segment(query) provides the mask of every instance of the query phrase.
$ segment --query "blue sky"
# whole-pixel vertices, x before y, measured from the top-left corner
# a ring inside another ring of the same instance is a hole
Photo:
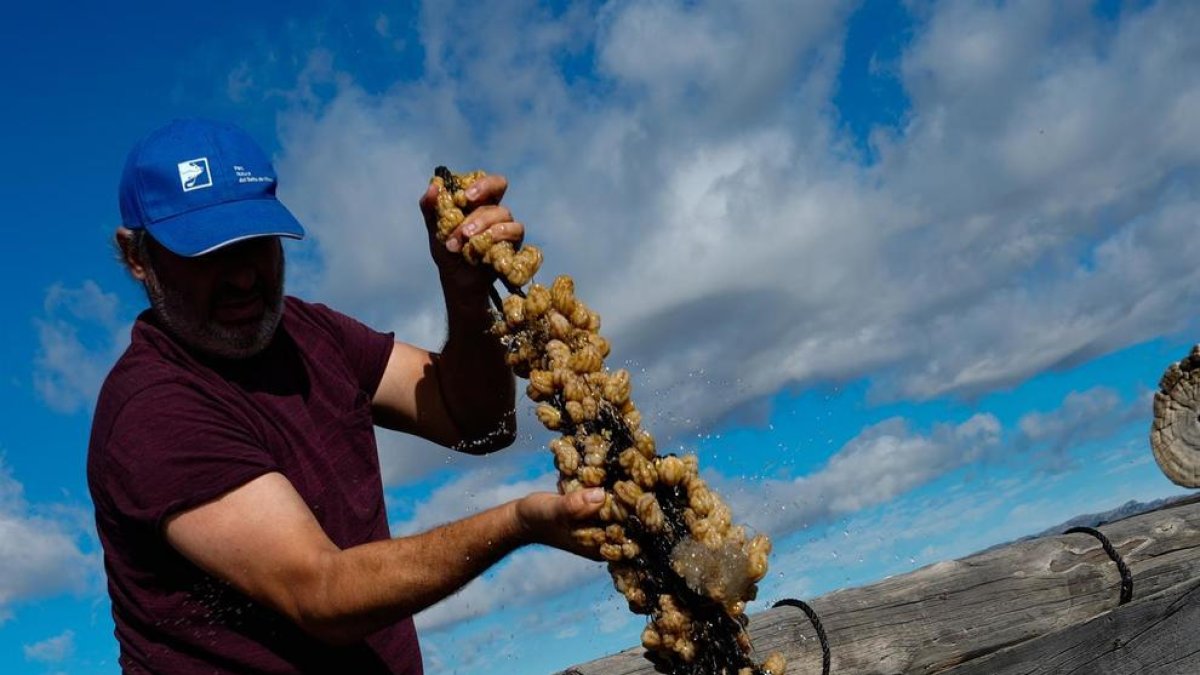
[[[508,174],[510,205],[546,254],[545,274],[571,273],[615,346],[610,362],[634,372],[635,397],[663,446],[696,453],[741,520],[773,536],[777,547],[761,598],[807,597],[901,572],[1042,529],[1076,514],[1183,492],[1161,476],[1149,453],[1150,396],[1163,369],[1198,340],[1200,126],[1194,113],[1200,97],[1200,9],[1188,2],[839,2],[789,3],[692,1],[470,4],[423,2],[146,4],[133,9],[54,2],[10,8],[0,27],[5,105],[0,107],[5,284],[0,437],[0,663],[6,673],[115,673],[116,648],[84,476],[91,407],[102,376],[120,351],[144,298],[115,262],[109,240],[118,221],[115,188],[126,150],[139,136],[177,116],[230,119],[251,131],[276,159],[282,198],[310,230],[307,241],[288,245],[290,292],[324,302],[421,346],[437,348],[445,321],[414,204],[435,164]],[[548,672],[632,645],[641,631],[597,565],[530,548],[419,618],[429,673],[499,672]],[[397,434],[380,434],[393,532],[412,532],[551,484],[547,438],[522,407],[522,437],[513,449],[487,459],[461,458]]]

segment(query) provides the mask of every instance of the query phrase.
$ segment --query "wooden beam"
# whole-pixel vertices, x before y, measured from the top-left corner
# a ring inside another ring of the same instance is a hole
[[[947,671],[944,675],[1031,675],[1104,673],[1108,675],[1193,675],[1200,672],[1200,602],[1200,580],[1194,579],[1167,589],[1147,598],[1123,606],[1085,622],[1020,645],[998,651]]]
[[[1117,607],[1120,593],[1120,574],[1095,537],[1084,534],[1070,534],[1017,542],[958,560],[942,562],[867,586],[836,591],[809,601],[824,624],[832,651],[832,673],[839,675],[914,673],[940,673],[985,655],[1086,622]],[[1132,571],[1135,602],[1200,577],[1200,504],[1187,503],[1100,526]],[[783,651],[791,674],[821,673],[821,651],[811,623],[798,608],[782,607],[751,616],[751,635],[758,654]],[[654,671],[639,647],[562,671],[588,675],[651,675]]]

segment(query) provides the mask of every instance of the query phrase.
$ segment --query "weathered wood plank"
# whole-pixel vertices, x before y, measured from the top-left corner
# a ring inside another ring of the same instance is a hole
[[[1085,622],[1118,606],[1120,580],[1118,571],[1096,539],[1083,533],[1023,541],[955,561],[942,562],[864,587],[836,591],[809,601],[823,622],[832,648],[832,672],[842,675],[881,675],[941,672],[983,655]],[[1134,573],[1134,599],[1144,598],[1200,575],[1200,504],[1186,504],[1126,519],[1099,528],[1109,538]],[[797,608],[781,607],[752,616],[751,633],[756,648],[762,655],[779,649],[788,657],[790,673],[819,673],[821,656],[815,634],[805,615]],[[575,667],[579,675],[648,675],[654,671],[637,648]]]
[[[1083,623],[1020,645],[998,651],[947,671],[944,675],[1193,675],[1200,671],[1200,578],[1170,588],[1148,598],[1122,606]]]

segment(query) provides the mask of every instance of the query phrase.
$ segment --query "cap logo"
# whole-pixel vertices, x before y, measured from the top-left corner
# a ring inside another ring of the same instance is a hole
[[[202,157],[178,163],[178,168],[183,191],[186,192],[213,186],[207,158]]]

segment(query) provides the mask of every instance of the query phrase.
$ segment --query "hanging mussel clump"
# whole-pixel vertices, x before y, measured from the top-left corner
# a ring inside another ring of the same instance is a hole
[[[599,332],[601,317],[575,296],[572,277],[559,275],[549,287],[534,283],[524,291],[543,261],[541,252],[533,245],[516,249],[507,241],[494,242],[487,232],[471,237],[461,252],[470,263],[490,265],[512,294],[501,301],[496,295],[497,316],[493,331],[507,348],[507,362],[518,376],[529,380],[527,395],[538,404],[535,415],[543,425],[561,435],[549,443],[559,475],[558,489],[564,494],[589,487],[602,487],[607,494],[599,515],[602,526],[580,528],[574,534],[579,541],[597,547],[607,564],[617,590],[625,596],[631,611],[651,617],[641,636],[649,659],[668,675],[783,675],[786,666],[781,653],[771,653],[761,665],[752,662],[745,610],[766,570],[771,541],[763,534],[748,538],[744,528],[733,524],[730,509],[699,475],[696,456],[658,455],[653,435],[641,426],[641,415],[632,400],[630,374],[624,369],[609,371],[604,363],[611,346]],[[442,241],[464,220],[465,190],[485,173],[457,175],[439,166],[432,181],[437,188],[437,237]]]

